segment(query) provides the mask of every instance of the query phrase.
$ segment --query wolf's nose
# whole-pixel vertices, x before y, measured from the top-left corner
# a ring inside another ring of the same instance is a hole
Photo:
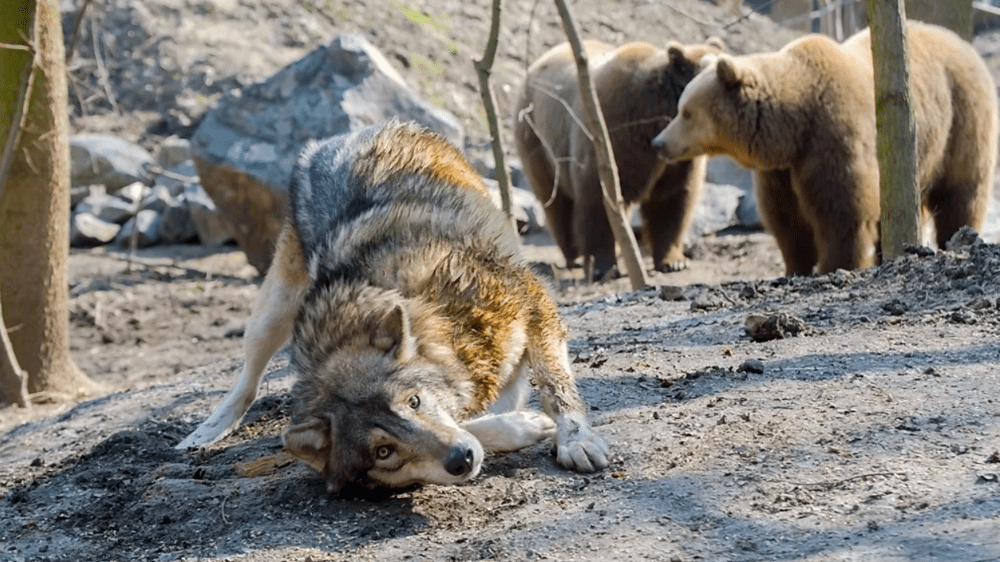
[[[449,451],[445,464],[445,468],[450,475],[459,476],[466,474],[471,471],[474,457],[472,449],[462,445],[455,445]]]

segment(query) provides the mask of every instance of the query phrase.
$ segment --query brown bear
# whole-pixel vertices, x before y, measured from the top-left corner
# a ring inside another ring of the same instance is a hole
[[[670,161],[682,161],[701,155],[727,154],[754,171],[756,193],[763,224],[775,237],[790,276],[845,269],[867,268],[878,262],[880,201],[872,56],[867,29],[839,45],[826,37],[813,35],[797,39],[778,52],[731,57],[722,54],[687,86],[679,102],[679,114],[654,140],[655,147]],[[939,248],[963,225],[981,228],[992,183],[998,140],[997,92],[987,66],[969,44],[950,31],[934,25],[911,22],[907,25],[917,142],[918,176],[923,217],[932,216]]]
[[[665,50],[644,42],[629,43],[617,48],[597,41],[584,41],[593,80],[606,122],[619,173],[622,195],[626,203],[638,202],[644,223],[643,240],[648,244],[656,269],[677,270],[686,266],[682,243],[704,181],[706,158],[700,158],[669,165],[659,159],[650,142],[676,112],[676,103],[685,85],[698,73],[702,56],[721,53],[725,45],[715,37],[702,45],[686,46],[671,42]],[[516,147],[531,188],[544,206],[549,227],[569,266],[580,256],[593,257],[595,277],[600,278],[616,265],[615,242],[604,209],[594,150],[589,136],[584,130],[576,67],[569,44],[562,44],[547,52],[531,65],[514,109],[514,132]]]

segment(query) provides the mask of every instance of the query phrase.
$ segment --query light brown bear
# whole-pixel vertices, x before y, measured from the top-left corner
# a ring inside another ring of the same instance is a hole
[[[681,45],[673,42],[665,49],[637,41],[617,48],[597,41],[584,41],[593,80],[608,129],[620,177],[621,192],[626,203],[638,202],[644,225],[644,240],[648,245],[656,268],[663,270],[684,269],[683,241],[697,199],[703,186],[706,161],[703,157],[670,165],[658,158],[650,142],[676,112],[677,102],[685,85],[698,73],[702,56],[721,53],[725,45],[715,37],[702,45]],[[595,278],[600,278],[616,265],[615,242],[603,207],[602,194],[592,142],[582,125],[582,109],[575,62],[569,44],[562,44],[547,52],[531,65],[514,111],[514,132],[516,147],[532,190],[544,206],[550,230],[570,267],[579,256],[593,256]]]
[[[690,83],[680,98],[678,115],[653,141],[667,160],[685,160],[704,154],[727,154],[754,171],[756,193],[763,224],[775,237],[790,275],[848,269],[872,267],[878,261],[880,196],[877,156],[873,72],[869,35],[866,29],[839,45],[826,37],[813,35],[797,39],[778,52],[731,57],[723,55]],[[992,182],[998,139],[997,93],[988,69],[972,47],[952,32],[937,26],[912,22],[907,25],[917,139],[918,177],[924,216],[932,216],[939,248],[963,225],[981,228]]]

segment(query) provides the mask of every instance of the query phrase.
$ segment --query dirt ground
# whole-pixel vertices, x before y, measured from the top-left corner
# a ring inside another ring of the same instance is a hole
[[[8,407],[0,418],[0,560],[236,561],[421,560],[606,560],[611,552],[619,560],[1000,561],[1000,381],[999,247],[987,244],[926,256],[911,255],[869,271],[783,279],[773,241],[763,233],[736,233],[707,238],[697,248],[691,271],[654,278],[664,288],[630,292],[624,281],[588,287],[554,265],[555,251],[537,240],[525,249],[542,271],[554,272],[563,317],[571,329],[570,357],[594,424],[612,448],[610,469],[589,476],[559,470],[545,445],[486,459],[482,475],[466,486],[421,488],[400,493],[331,497],[310,469],[282,454],[279,435],[287,423],[288,357],[280,352],[242,429],[203,452],[177,452],[172,447],[202,419],[232,381],[239,366],[242,333],[257,282],[241,253],[232,248],[179,247],[141,251],[128,273],[125,256],[99,249],[71,256],[73,352],[81,367],[109,389],[109,395],[72,405],[40,405],[28,414]],[[747,317],[782,313],[801,320],[804,330],[795,337],[754,343],[744,330]]]
[[[761,232],[725,232],[698,241],[688,271],[653,276],[655,288],[632,293],[625,280],[586,286],[577,273],[561,269],[555,248],[541,235],[525,240],[525,255],[552,283],[570,334],[570,358],[596,429],[612,447],[610,468],[585,476],[558,469],[545,444],[512,454],[487,457],[481,477],[466,485],[331,497],[310,469],[282,454],[279,436],[288,423],[287,393],[293,381],[284,351],[272,361],[259,398],[237,433],[201,452],[177,452],[172,447],[201,421],[233,381],[241,364],[242,335],[259,279],[236,247],[171,246],[142,250],[134,260],[111,249],[74,251],[70,257],[71,349],[79,366],[107,389],[107,395],[77,403],[0,409],[0,561],[171,561],[550,560],[1000,562],[1000,281],[1000,246],[972,242],[950,252],[915,253],[869,271],[787,279],[772,238]],[[203,69],[223,70],[246,40],[272,22],[286,42],[266,43],[270,56],[293,56],[341,25],[365,33],[405,68],[407,78],[475,125],[473,78],[456,64],[424,65],[416,55],[455,40],[460,57],[479,52],[487,2],[413,1],[413,9],[448,15],[446,27],[385,22],[401,5],[368,0],[326,3],[329,17],[303,21],[320,3],[156,0],[120,21],[193,14],[212,19],[217,40],[199,64],[180,67],[194,79],[173,100],[212,98]],[[704,22],[732,21],[705,2],[579,0],[581,24],[592,34],[615,42],[627,38],[692,40],[721,32],[743,51],[781,38],[747,19],[725,29]],[[95,108],[74,122],[78,129],[110,131],[150,144],[159,134],[181,131],[194,106],[134,108],[122,95],[123,116],[115,119]],[[759,318],[780,318],[795,336],[758,342],[747,335],[746,323]],[[522,38],[533,2],[510,2],[508,39]],[[535,54],[559,36],[558,24],[538,16],[531,45]],[[178,62],[197,44],[189,34],[205,29],[189,23],[175,27]],[[121,34],[145,50],[170,42]],[[522,63],[514,58],[503,66],[514,76]],[[122,18],[103,17],[98,25],[114,26]],[[247,64],[282,63],[249,56]],[[127,4],[126,0],[107,0],[98,6]]]

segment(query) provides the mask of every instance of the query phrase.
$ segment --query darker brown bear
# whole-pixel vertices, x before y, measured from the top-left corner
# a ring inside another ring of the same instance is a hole
[[[608,128],[620,178],[622,195],[626,203],[639,203],[644,228],[643,236],[658,270],[677,270],[686,266],[683,250],[684,237],[704,181],[706,160],[702,157],[669,165],[659,159],[649,143],[676,112],[678,99],[685,85],[698,73],[703,56],[720,53],[724,45],[714,38],[703,45],[683,46],[672,42],[665,50],[639,41],[616,48],[598,41],[585,41],[593,80]],[[552,49],[531,65],[514,112],[516,146],[532,189],[545,208],[549,227],[569,266],[579,257],[593,256],[595,275],[599,277],[616,265],[615,243],[602,202],[603,195],[591,140],[582,127],[582,108],[574,59],[568,43]]]

